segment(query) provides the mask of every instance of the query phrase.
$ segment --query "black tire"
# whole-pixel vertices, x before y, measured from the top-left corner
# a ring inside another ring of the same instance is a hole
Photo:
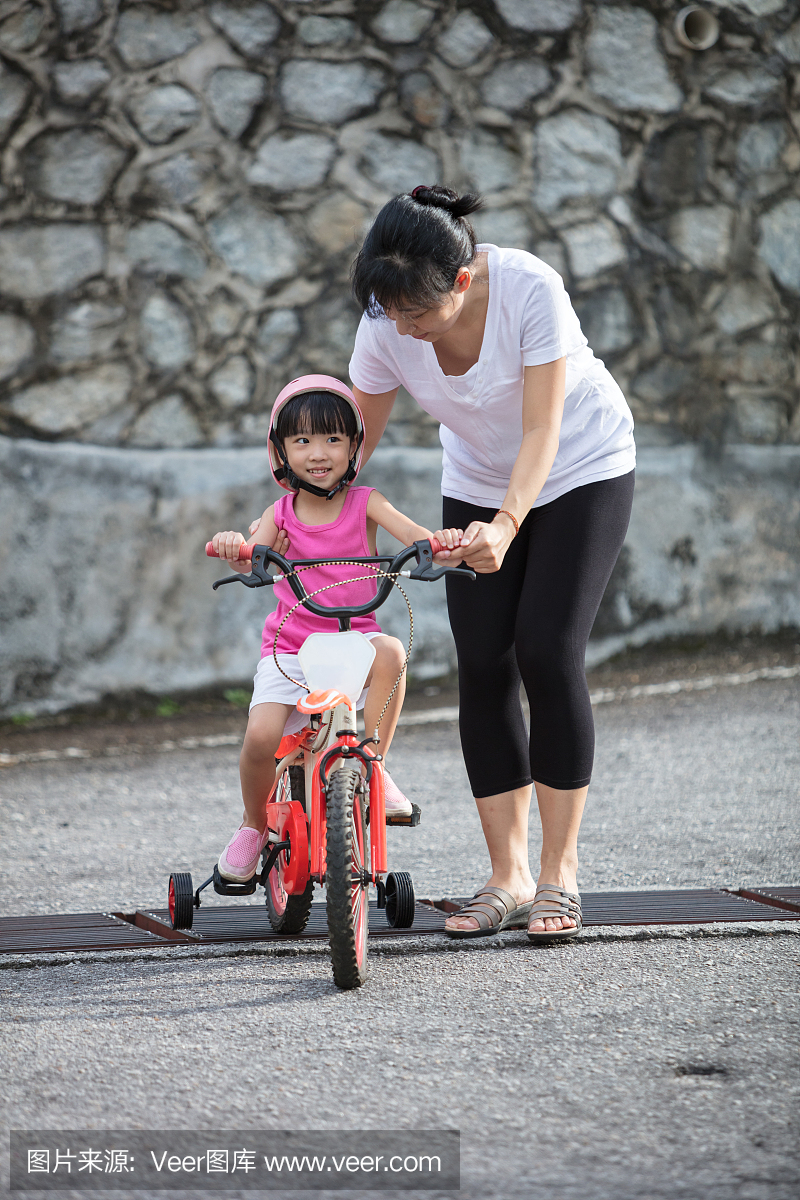
[[[282,889],[277,865],[270,873],[266,888],[266,905],[269,922],[275,932],[285,934],[300,934],[305,928],[311,912],[315,882],[310,878],[302,894],[288,895]]]
[[[392,928],[410,928],[413,924],[415,913],[415,896],[412,878],[408,872],[401,871],[388,874],[386,880],[385,910],[387,922]]]
[[[354,768],[343,767],[331,773],[326,793],[327,823],[327,852],[326,871],[327,917],[334,981],[341,989],[351,989],[362,986],[367,976],[368,888],[361,876],[361,871],[370,867],[368,832],[365,819],[364,789],[360,772]]]
[[[187,872],[171,873],[169,883],[168,904],[171,927],[176,930],[191,929],[193,924],[194,904],[194,892],[191,874]]]
[[[314,880],[310,879],[302,894],[288,895],[284,890],[281,883],[281,860],[279,859],[269,876],[265,887],[267,915],[271,926],[275,932],[285,934],[298,934],[303,932],[310,916],[314,890]],[[288,784],[281,798],[285,801],[297,801],[305,808],[305,771],[302,765],[296,764],[287,768]],[[269,842],[264,850],[264,858],[268,855],[270,848]]]

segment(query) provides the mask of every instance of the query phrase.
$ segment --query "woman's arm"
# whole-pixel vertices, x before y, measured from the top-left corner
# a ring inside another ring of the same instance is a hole
[[[365,437],[362,464],[368,461],[383,435],[399,389],[380,394],[371,394],[363,392],[354,386],[353,393],[364,417],[365,427]]]
[[[543,365],[525,367],[522,412],[523,437],[501,508],[509,510],[520,525],[534,504],[551,470],[558,448],[565,396],[566,357]],[[454,559],[462,559],[479,572],[490,573],[498,570],[515,533],[514,524],[507,515],[499,512],[491,523],[473,522],[466,530]]]

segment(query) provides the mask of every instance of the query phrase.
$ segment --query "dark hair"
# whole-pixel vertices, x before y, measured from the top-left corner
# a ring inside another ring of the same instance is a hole
[[[286,438],[299,434],[343,434],[352,440],[356,438],[358,433],[355,414],[350,404],[342,397],[331,392],[321,390],[293,396],[279,411],[275,426],[275,434],[280,444],[284,444]]]
[[[400,309],[437,307],[453,288],[458,272],[474,260],[476,243],[475,234],[466,217],[484,206],[481,197],[475,194],[461,195],[440,185],[422,186],[389,201],[379,212],[354,262],[351,273],[353,293],[363,312],[372,317],[381,316],[388,307]]]

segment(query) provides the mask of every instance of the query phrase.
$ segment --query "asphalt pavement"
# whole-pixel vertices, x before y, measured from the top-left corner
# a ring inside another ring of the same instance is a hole
[[[532,948],[521,931],[465,944],[439,935],[372,942],[368,984],[356,993],[336,991],[325,946],[316,943],[9,957],[1,959],[3,1121],[6,1128],[292,1129],[460,1129],[463,1197],[553,1200],[793,1200],[800,1191],[798,1148],[797,925],[767,924],[588,930],[577,944]],[[583,890],[799,884],[800,688],[796,679],[601,705],[596,711],[598,746],[595,776],[582,832],[580,885]],[[164,904],[168,871],[187,868],[203,879],[239,817],[236,750],[221,748],[16,765],[0,774],[0,824],[4,848],[0,903],[3,913],[106,911]],[[465,895],[487,878],[487,859],[452,723],[400,730],[390,765],[399,784],[424,810],[417,830],[389,830],[389,865],[412,871],[419,896]]]

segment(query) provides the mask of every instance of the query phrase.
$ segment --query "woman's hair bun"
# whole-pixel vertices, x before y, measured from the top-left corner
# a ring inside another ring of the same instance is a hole
[[[453,190],[440,185],[419,185],[412,190],[410,194],[413,200],[422,205],[444,209],[454,218],[461,218],[467,216],[483,207],[483,202],[480,196],[470,193],[460,196]]]

